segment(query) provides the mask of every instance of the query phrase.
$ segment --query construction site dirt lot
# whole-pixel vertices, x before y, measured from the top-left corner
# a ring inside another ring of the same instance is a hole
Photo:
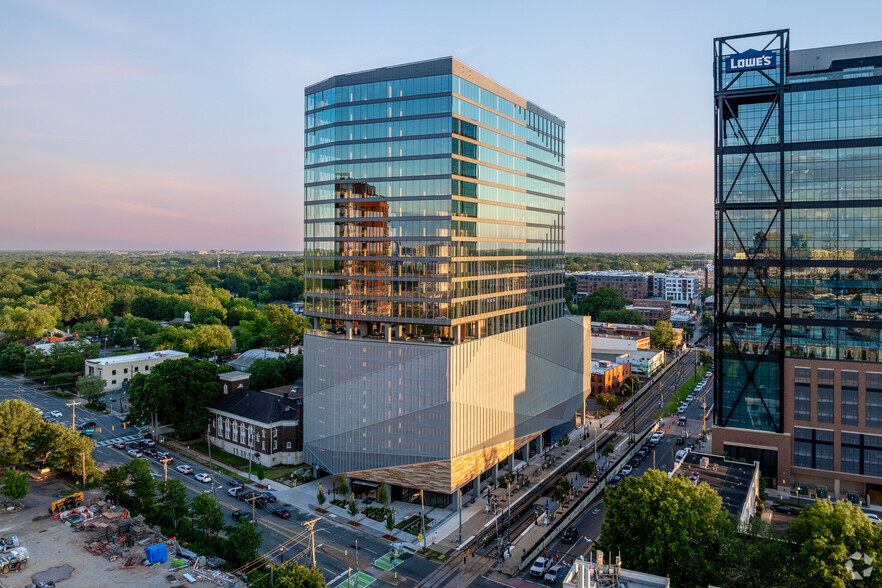
[[[31,493],[23,499],[26,508],[17,512],[0,514],[0,537],[17,536],[21,545],[28,549],[29,561],[25,570],[0,576],[0,585],[4,588],[20,587],[32,582],[32,576],[51,569],[66,566],[73,567],[70,578],[55,582],[59,588],[89,588],[119,586],[158,587],[167,588],[180,585],[206,587],[215,585],[204,580],[192,584],[183,579],[180,572],[176,574],[178,582],[168,582],[170,563],[148,566],[139,565],[129,569],[120,569],[125,559],[110,560],[105,556],[94,556],[83,546],[84,532],[78,532],[49,516],[48,506],[65,487],[63,483],[54,481],[36,482],[31,479],[29,485]],[[136,546],[131,551],[132,555],[143,554],[145,548]]]

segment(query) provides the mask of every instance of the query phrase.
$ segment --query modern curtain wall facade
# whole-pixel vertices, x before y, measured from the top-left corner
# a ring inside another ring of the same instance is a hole
[[[306,89],[305,152],[305,308],[307,315],[328,319],[338,330],[354,320],[356,329],[374,333],[392,325],[400,335],[438,337],[449,341],[492,334],[564,316],[564,122],[450,57],[330,78]]]
[[[873,471],[882,455],[873,449],[852,457],[855,435],[868,447],[882,446],[882,426],[874,425],[876,374],[882,373],[879,350],[882,345],[882,124],[882,42],[790,51],[788,30],[715,39],[716,327],[716,389],[714,450],[761,462],[763,474],[778,484],[811,493],[867,498],[881,489],[863,473]]]
[[[359,471],[361,479],[373,479],[367,470],[443,461],[484,452],[495,443],[521,445],[544,430],[571,419],[563,412],[588,389],[571,378],[576,365],[564,364],[558,376],[535,366],[540,351],[508,345],[511,359],[487,352],[500,334],[517,333],[528,342],[547,337],[547,330],[529,331],[534,326],[557,324],[562,337],[575,323],[564,319],[564,122],[452,57],[332,77],[305,89],[305,315],[315,318],[316,332],[307,338],[305,398],[307,456],[324,469],[336,473]],[[526,366],[519,383],[501,386],[485,407],[460,411],[454,392],[484,379],[471,376],[470,385],[456,383],[463,352],[481,345],[489,370],[499,372],[511,360]],[[567,385],[551,396],[532,386],[535,371]],[[439,485],[449,494],[459,477],[449,473]],[[512,452],[498,449],[497,462]],[[581,355],[590,343],[571,351]]]

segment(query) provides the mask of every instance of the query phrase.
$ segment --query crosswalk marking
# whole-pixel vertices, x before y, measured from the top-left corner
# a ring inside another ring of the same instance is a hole
[[[116,443],[125,442],[125,443],[136,440],[140,439],[141,437],[140,433],[126,436],[103,440],[96,442],[96,447],[104,447],[112,445]]]

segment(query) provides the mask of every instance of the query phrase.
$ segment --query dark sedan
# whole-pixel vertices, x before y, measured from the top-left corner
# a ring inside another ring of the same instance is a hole
[[[232,479],[228,481],[228,485],[232,486],[233,487],[243,487],[244,483],[240,480],[234,479]]]
[[[277,502],[277,498],[271,493],[270,492],[266,492],[261,495],[266,501],[266,502],[273,503]]]
[[[290,511],[285,508],[277,508],[270,511],[273,515],[283,519],[288,519],[290,516]]]
[[[578,539],[578,529],[575,527],[569,527],[564,533],[561,540],[565,543],[572,544]]]
[[[115,448],[120,449],[122,450],[127,448],[126,443],[122,442],[120,442],[112,445]]]

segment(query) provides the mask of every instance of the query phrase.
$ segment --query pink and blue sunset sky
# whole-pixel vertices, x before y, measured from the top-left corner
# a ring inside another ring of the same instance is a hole
[[[448,55],[456,57],[567,121],[567,250],[572,251],[713,251],[713,166],[712,39],[716,36],[790,27],[792,49],[881,40],[882,3],[876,2],[530,2],[218,2],[82,2],[75,0],[0,0],[0,249],[191,249],[302,250],[303,87],[332,75]]]

